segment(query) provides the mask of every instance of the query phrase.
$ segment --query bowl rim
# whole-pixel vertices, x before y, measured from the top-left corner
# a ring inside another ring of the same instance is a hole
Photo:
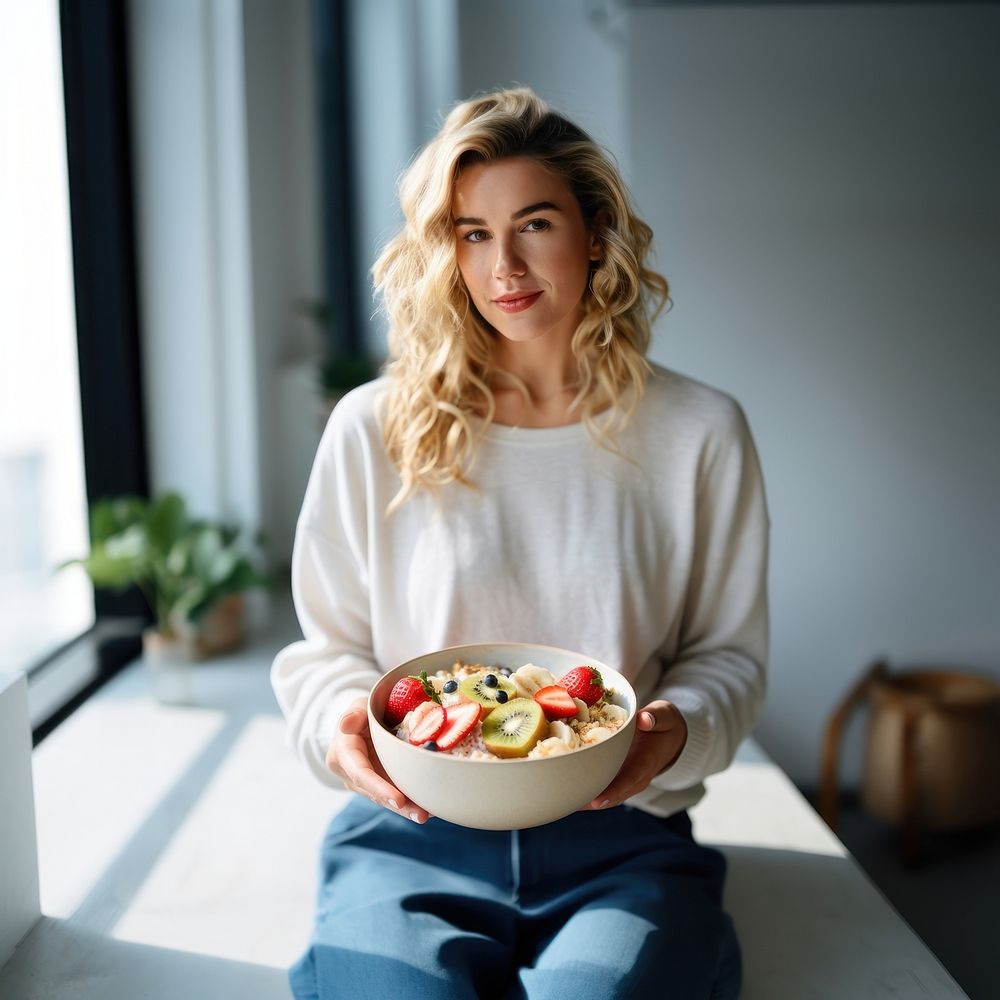
[[[367,710],[370,722],[374,721],[383,733],[410,751],[427,753],[423,748],[401,739],[376,716],[372,708],[372,697],[375,690],[390,674],[422,659],[465,649],[484,646],[546,650],[579,657],[582,665],[594,666],[599,670],[609,670],[626,685],[631,697],[632,707],[622,726],[607,739],[593,745],[580,747],[567,754],[543,758],[539,757],[497,758],[476,759],[454,755],[448,752],[434,754],[435,759],[463,763],[498,765],[514,765],[537,764],[570,758],[583,751],[596,749],[611,742],[623,734],[633,723],[639,710],[635,690],[621,672],[597,659],[589,657],[575,650],[544,644],[509,641],[491,642],[490,641],[465,643],[430,651],[404,661],[382,674],[369,691],[367,702]]]

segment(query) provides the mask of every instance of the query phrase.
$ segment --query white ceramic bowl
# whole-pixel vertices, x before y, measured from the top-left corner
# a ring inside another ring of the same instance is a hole
[[[636,704],[634,690],[621,673],[583,654],[553,647],[518,643],[486,643],[452,647],[421,656],[386,672],[372,690],[367,704],[374,748],[391,781],[413,801],[435,816],[459,825],[480,829],[505,830],[529,828],[557,820],[583,807],[610,783],[623,764],[635,727]],[[625,725],[603,742],[555,757],[496,760],[475,760],[424,750],[396,737],[382,722],[386,700],[396,679],[426,670],[429,675],[451,668],[456,661],[514,669],[528,663],[546,667],[558,678],[577,665],[592,665],[600,671],[606,686],[614,690],[612,701],[630,712]]]

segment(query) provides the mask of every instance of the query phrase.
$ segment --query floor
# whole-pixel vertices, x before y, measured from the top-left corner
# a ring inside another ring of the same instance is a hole
[[[855,801],[843,801],[838,835],[877,886],[954,977],[972,1000],[994,1000],[1000,996],[1000,904],[1000,830],[923,837],[920,861],[911,868],[903,864],[898,855],[895,829],[865,814]]]

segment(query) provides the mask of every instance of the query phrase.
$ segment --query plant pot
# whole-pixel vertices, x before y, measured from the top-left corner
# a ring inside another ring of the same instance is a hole
[[[205,659],[218,654],[234,651],[242,646],[244,639],[245,602],[243,594],[232,594],[213,605],[201,618],[192,636],[193,656],[197,659]]]
[[[153,695],[160,703],[168,705],[189,705],[192,699],[193,647],[187,638],[165,636],[154,628],[148,628],[143,633],[143,659],[149,672]]]

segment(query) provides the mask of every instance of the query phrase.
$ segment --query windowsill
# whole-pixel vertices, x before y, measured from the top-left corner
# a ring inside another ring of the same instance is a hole
[[[33,732],[46,731],[54,717],[58,716],[102,676],[100,653],[102,646],[113,641],[139,637],[143,624],[142,618],[120,617],[109,617],[102,620],[51,658],[28,672],[28,695],[30,724]]]
[[[5,636],[4,646],[0,653],[0,671],[18,672],[26,671],[29,676],[37,669],[33,664],[44,662],[63,647],[91,629],[95,622],[93,588],[82,570],[71,569],[61,573],[43,572],[0,575],[0,633]]]

